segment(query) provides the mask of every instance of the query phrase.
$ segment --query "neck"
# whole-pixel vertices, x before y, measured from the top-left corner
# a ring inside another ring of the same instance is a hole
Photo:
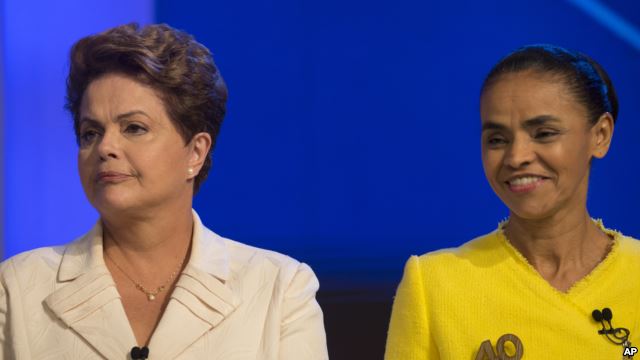
[[[586,210],[576,215],[569,213],[555,215],[548,218],[534,220],[521,218],[512,213],[504,233],[512,244],[545,279],[561,290],[567,290],[575,282],[585,276],[603,260],[609,251],[611,242],[608,236],[601,231],[597,225],[593,222]]]
[[[142,274],[156,271],[159,264],[172,264],[181,262],[186,260],[190,247],[193,228],[193,218],[190,203],[182,206],[167,207],[144,211],[144,215],[136,216],[129,214],[118,216],[101,216],[103,228],[103,244],[105,253],[111,258],[119,262],[126,262],[129,267],[139,270]]]

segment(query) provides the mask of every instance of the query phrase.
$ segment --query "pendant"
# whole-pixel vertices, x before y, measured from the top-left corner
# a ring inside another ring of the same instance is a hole
[[[148,293],[147,296],[149,301],[151,301],[155,300],[155,295],[151,293]]]

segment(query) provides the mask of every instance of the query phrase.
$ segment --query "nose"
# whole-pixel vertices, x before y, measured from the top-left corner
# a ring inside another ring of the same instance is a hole
[[[105,131],[104,133],[98,141],[97,150],[99,156],[101,160],[105,161],[110,158],[115,159],[119,158],[120,146],[120,140],[117,132],[113,131]]]
[[[521,138],[515,137],[509,145],[506,152],[504,160],[505,165],[515,169],[531,164],[535,158],[535,152],[532,146],[531,142]]]

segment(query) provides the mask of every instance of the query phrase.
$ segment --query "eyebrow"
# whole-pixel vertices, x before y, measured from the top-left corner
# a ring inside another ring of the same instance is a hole
[[[120,114],[116,117],[116,121],[118,122],[135,115],[142,115],[150,119],[152,118],[148,115],[148,114],[141,110],[135,110]],[[80,119],[79,123],[87,122],[95,124],[99,124],[100,122],[94,118],[88,117],[85,116]]]
[[[560,122],[560,119],[554,116],[550,115],[540,115],[529,119],[525,120],[523,124],[523,128],[530,128],[537,127],[545,125],[549,123],[556,123]],[[491,130],[506,130],[508,126],[492,121],[488,121],[482,124],[482,131]]]
[[[148,115],[148,114],[141,110],[135,110],[122,114],[118,115],[116,119],[119,121],[132,116],[135,115],[142,115],[150,119],[152,118]]]

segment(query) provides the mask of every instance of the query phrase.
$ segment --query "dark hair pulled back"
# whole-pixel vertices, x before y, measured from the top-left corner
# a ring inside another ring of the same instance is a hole
[[[607,73],[596,61],[584,54],[553,45],[543,44],[525,46],[514,51],[502,59],[491,69],[482,86],[482,93],[489,88],[504,75],[529,70],[558,77],[562,80],[576,100],[587,109],[590,124],[595,124],[604,113],[610,113],[615,123],[618,113],[618,100],[612,83]]]

